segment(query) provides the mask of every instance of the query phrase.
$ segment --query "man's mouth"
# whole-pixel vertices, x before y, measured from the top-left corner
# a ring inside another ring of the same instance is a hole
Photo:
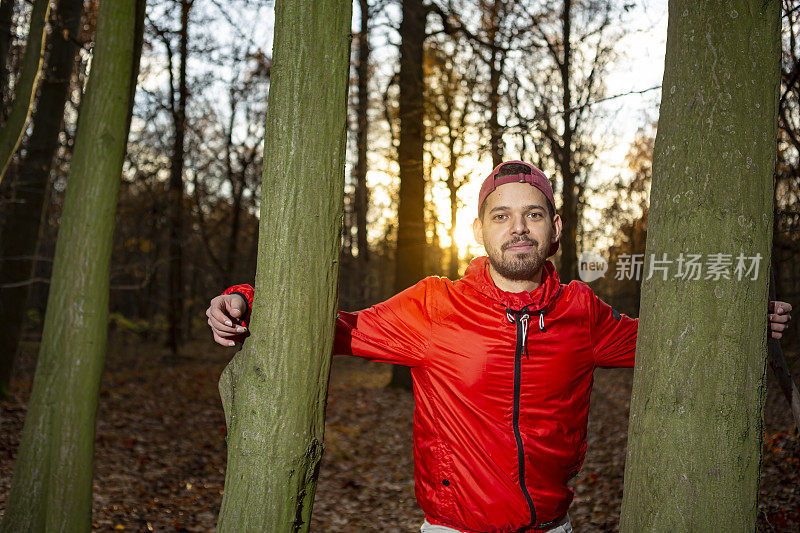
[[[503,248],[510,251],[515,252],[525,252],[535,247],[535,242],[528,240],[521,240],[513,242],[509,243],[506,243]]]

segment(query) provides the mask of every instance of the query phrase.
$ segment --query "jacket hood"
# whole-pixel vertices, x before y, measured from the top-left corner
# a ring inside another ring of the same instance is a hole
[[[544,263],[542,270],[542,278],[540,286],[534,290],[515,293],[503,291],[496,286],[489,272],[489,260],[487,256],[482,256],[474,259],[469,264],[461,281],[488,297],[501,303],[508,308],[515,310],[519,310],[527,306],[530,312],[535,313],[542,312],[546,313],[553,307],[564,290],[553,263],[548,260]]]

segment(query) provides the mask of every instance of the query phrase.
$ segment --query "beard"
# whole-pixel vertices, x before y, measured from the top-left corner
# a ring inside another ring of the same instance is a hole
[[[532,280],[542,267],[546,259],[545,255],[539,248],[539,243],[534,240],[526,238],[517,238],[503,244],[499,249],[487,247],[487,254],[490,264],[499,275],[509,280],[518,281],[525,281]],[[520,252],[507,251],[509,247],[520,242],[527,242],[533,245],[533,248],[526,252],[518,253]]]

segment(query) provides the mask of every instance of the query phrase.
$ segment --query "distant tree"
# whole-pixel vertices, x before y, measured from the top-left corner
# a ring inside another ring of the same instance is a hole
[[[71,82],[84,0],[61,0],[55,11],[54,29],[47,38],[47,51],[36,109],[31,120],[31,133],[24,144],[25,149],[12,176],[13,201],[9,203],[5,216],[0,223],[0,283],[4,286],[0,292],[0,397],[6,397],[26,313],[30,282],[36,262],[34,258],[40,231],[40,224],[54,156],[58,148],[67,97]]]
[[[28,119],[32,110],[32,106],[35,96],[43,64],[47,29],[47,23],[51,6],[51,0],[34,0],[31,13],[25,53],[21,71],[15,82],[14,99],[5,122],[0,133],[0,183],[23,136]]]
[[[470,181],[471,172],[463,168],[462,159],[477,152],[472,144],[481,128],[474,125],[476,111],[474,101],[476,97],[477,75],[474,56],[447,41],[441,43],[431,40],[427,49],[426,64],[426,93],[427,117],[429,137],[427,142],[433,166],[443,166],[445,176],[439,179],[447,189],[449,201],[449,225],[447,231],[450,242],[446,272],[449,278],[455,280],[459,277],[460,263],[458,245],[456,241],[456,220],[458,211],[463,205],[459,198],[459,190]]]
[[[182,330],[184,305],[183,258],[184,180],[184,171],[186,124],[186,109],[189,96],[187,77],[189,46],[189,24],[190,12],[194,4],[194,0],[178,0],[180,7],[180,25],[178,31],[178,50],[176,59],[168,38],[164,40],[169,60],[170,88],[170,109],[174,131],[170,164],[169,195],[169,267],[168,288],[169,312],[168,345],[173,354],[177,354],[182,338]],[[175,59],[177,63],[177,88],[174,83],[173,70]]]
[[[518,23],[521,16],[517,2],[506,0],[449,0],[445,9],[439,8],[435,10],[442,20],[445,32],[469,45],[484,68],[483,90],[481,95],[476,95],[476,101],[483,107],[484,115],[482,127],[488,134],[489,140],[488,145],[493,167],[498,165],[504,160],[505,144],[503,136],[505,127],[501,120],[501,114],[509,114],[503,108],[504,94],[508,88],[506,68],[509,54],[519,43],[517,37],[524,27]]]
[[[13,21],[16,4],[16,0],[2,0],[0,3],[0,102],[2,102],[2,118],[4,121],[7,117],[7,111],[6,107],[10,73],[8,66],[9,54],[13,38]]]
[[[200,140],[191,146],[190,157],[193,163],[191,182],[194,202],[193,218],[206,254],[217,272],[216,278],[225,286],[230,286],[245,275],[252,279],[252,273],[244,273],[236,266],[242,263],[243,252],[240,248],[247,213],[254,210],[259,185],[262,160],[260,147],[263,142],[263,117],[265,102],[257,96],[267,92],[271,61],[246,45],[232,50],[230,55],[232,75],[228,78],[226,109],[203,96],[196,95],[197,106],[207,108],[204,118],[196,123],[194,135]],[[230,203],[226,217],[215,216],[217,210],[208,210],[209,205],[230,197]],[[226,235],[224,246],[220,246],[219,237]]]
[[[399,131],[398,158],[400,177],[398,201],[397,244],[395,260],[395,273],[394,292],[399,292],[419,281],[425,274],[425,254],[427,247],[425,220],[425,181],[423,165],[424,155],[424,85],[423,76],[424,44],[426,36],[426,19],[428,11],[422,0],[403,0],[402,5],[402,19],[399,30],[400,36],[400,69],[398,78],[399,92]],[[411,376],[409,368],[394,364],[390,386],[411,389]]]
[[[797,301],[800,296],[800,281],[797,276],[800,266],[800,2],[796,0],[783,0],[783,17],[782,32],[783,50],[781,66],[781,89],[779,105],[779,118],[778,145],[774,193],[773,244],[772,262],[775,272],[776,292],[784,301]],[[799,327],[795,321],[790,325],[795,335],[784,335],[783,343],[797,343]]]
[[[614,56],[614,47],[625,29],[619,19],[631,4],[602,0],[582,3],[569,0],[531,5],[520,4],[525,11],[519,20],[525,20],[529,28],[523,35],[524,39],[510,56],[516,67],[510,75],[509,103],[515,118],[511,128],[519,133],[523,154],[529,151],[528,146],[535,147],[537,163],[546,171],[552,171],[560,184],[561,205],[559,210],[563,223],[560,257],[559,274],[563,281],[577,280],[577,251],[587,177],[598,148],[593,138],[591,103],[605,95],[603,75]]]
[[[655,135],[655,125],[648,129],[642,129],[636,135],[625,158],[630,177],[622,178],[600,189],[597,193],[612,196],[611,204],[602,212],[605,223],[603,229],[610,229],[614,244],[610,247],[608,260],[610,265],[621,265],[620,256],[626,255],[630,258],[644,257],[649,211],[649,202],[652,177],[652,164]],[[641,291],[641,277],[629,276],[625,273],[612,271],[606,274],[603,285],[615,291],[614,305],[623,312],[638,316]]]
[[[97,34],[90,76],[79,122],[79,131],[71,166],[71,177],[62,217],[42,341],[10,493],[0,531],[87,531],[91,529],[91,502],[96,411],[107,336],[109,269],[115,210],[125,149],[136,24],[136,0],[105,0],[100,3]]]
[[[772,178],[775,164],[780,60],[780,4],[757,1],[721,6],[674,0],[670,5],[661,111],[655,149],[646,260],[669,261],[667,272],[650,268],[643,282],[620,531],[749,531],[755,530],[762,447],[767,331],[766,317],[772,225]],[[700,276],[675,276],[688,254],[700,254]]]
[[[220,387],[228,430],[228,465],[217,531],[256,531],[283,532],[308,531],[323,446],[324,416],[336,311],[337,279],[343,205],[347,93],[352,2],[348,0],[286,0],[276,3],[273,65],[265,132],[263,190],[270,192],[262,198],[255,300],[248,339],[242,351],[235,356],[221,376]]]
[[[357,36],[357,43],[358,57],[356,65],[357,89],[356,120],[356,161],[354,171],[355,190],[354,195],[354,206],[359,264],[363,265],[369,261],[369,248],[367,238],[367,221],[368,189],[366,180],[369,131],[368,111],[369,107],[370,52],[371,52],[369,40],[372,9],[368,0],[359,0],[360,16],[360,30]],[[363,274],[366,269],[360,268]]]
[[[181,242],[183,311],[179,327],[183,340],[190,337],[209,295],[239,280],[253,280],[255,266],[263,125],[271,61],[254,37],[257,23],[268,9],[266,0],[196,0],[190,12],[188,32],[184,157]],[[182,6],[177,0],[150,0],[142,78],[152,81],[139,89],[135,107],[119,210],[126,213],[147,213],[147,217],[119,218],[113,260],[112,307],[126,316],[145,320],[152,326],[141,334],[149,339],[168,341],[171,312],[169,297],[171,208],[169,190],[176,130],[174,108],[178,97]]]

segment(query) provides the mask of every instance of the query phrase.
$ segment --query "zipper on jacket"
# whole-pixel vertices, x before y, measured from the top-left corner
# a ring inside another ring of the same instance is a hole
[[[520,487],[527,501],[530,511],[531,518],[528,527],[533,527],[536,521],[536,514],[533,502],[525,481],[525,458],[523,444],[519,425],[522,355],[524,351],[527,356],[526,340],[528,327],[529,312],[527,306],[520,311],[507,310],[507,315],[510,320],[516,323],[516,344],[514,368],[513,424],[513,428],[517,446],[519,481]]]

